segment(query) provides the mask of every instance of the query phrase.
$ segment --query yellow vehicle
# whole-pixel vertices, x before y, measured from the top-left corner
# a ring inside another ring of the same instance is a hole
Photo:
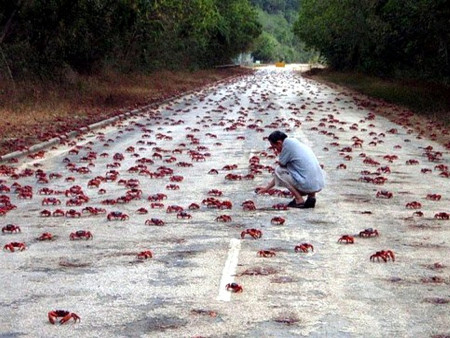
[[[285,62],[276,62],[275,65],[277,67],[285,67]]]

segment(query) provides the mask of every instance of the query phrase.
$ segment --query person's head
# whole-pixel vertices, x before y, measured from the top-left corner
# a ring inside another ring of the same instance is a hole
[[[283,142],[287,137],[287,135],[286,134],[278,130],[273,132],[269,135],[268,139],[271,145],[277,152],[281,152]]]

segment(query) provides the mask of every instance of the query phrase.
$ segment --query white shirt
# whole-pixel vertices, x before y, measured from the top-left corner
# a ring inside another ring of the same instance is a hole
[[[325,184],[323,172],[317,159],[311,148],[304,144],[293,138],[286,138],[283,142],[282,150],[279,156],[279,161],[281,165],[286,167],[293,178],[298,185],[297,188],[303,192],[315,192],[321,190]]]

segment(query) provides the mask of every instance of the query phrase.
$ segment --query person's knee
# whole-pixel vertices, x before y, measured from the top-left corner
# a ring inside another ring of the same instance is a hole
[[[282,168],[279,166],[277,166],[274,171],[274,173],[279,179],[283,173],[283,168]]]

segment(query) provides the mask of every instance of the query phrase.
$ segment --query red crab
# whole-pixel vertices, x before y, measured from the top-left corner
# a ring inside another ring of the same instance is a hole
[[[225,175],[225,179],[228,180],[233,181],[242,180],[242,175],[234,174],[230,174],[232,173]]]
[[[19,226],[11,224],[5,225],[7,226],[2,227],[2,233],[8,232],[11,233],[21,232],[21,228]]]
[[[376,258],[377,260],[378,262],[380,258],[385,262],[386,262],[389,260],[395,261],[395,257],[394,253],[390,250],[381,250],[383,251],[379,251],[374,254],[370,256],[370,261],[375,261]]]
[[[95,215],[102,214],[106,213],[106,210],[102,208],[92,207],[86,207],[82,209],[82,213],[88,213],[92,215]]]
[[[192,217],[193,216],[184,211],[182,211],[177,214],[177,219],[191,219]]]
[[[81,217],[81,212],[79,212],[73,209],[69,209],[71,210],[66,211],[65,217],[66,215],[66,217],[77,218]]]
[[[152,252],[149,250],[144,251],[140,252],[137,256],[137,258],[141,260],[151,258],[153,257]]]
[[[19,251],[22,251],[26,249],[26,247],[25,243],[21,242],[11,242],[7,244],[3,247],[3,250],[8,250],[12,252],[14,252],[16,247]]]
[[[166,189],[169,190],[179,190],[180,188],[180,186],[175,184],[168,184],[170,185],[166,185]]]
[[[213,175],[214,175],[218,174],[218,170],[214,169],[212,169],[208,172],[208,174]]]
[[[385,174],[391,173],[391,170],[389,166],[385,166],[377,168],[377,173],[387,173]]]
[[[55,205],[60,205],[61,203],[62,202],[58,199],[51,197],[49,198],[44,198],[42,201],[42,205],[50,205],[48,204]]]
[[[159,202],[154,202],[150,204],[150,205],[152,209],[159,208],[164,208],[164,204]]]
[[[372,181],[373,184],[378,185],[383,185],[388,179],[384,177],[380,176],[375,178]]]
[[[218,203],[217,208],[222,209],[220,210],[227,209],[232,209],[232,202],[230,201],[223,201]]]
[[[243,239],[247,234],[251,236],[253,239],[257,239],[262,237],[262,231],[257,229],[251,228],[252,229],[247,229],[241,232],[241,238]]]
[[[55,217],[61,217],[65,216],[65,212],[61,209],[57,209],[53,212],[52,216]]]
[[[393,197],[393,193],[386,190],[381,190],[376,193],[376,198],[391,199]]]
[[[306,243],[302,243],[302,244],[295,246],[294,250],[296,251],[294,252],[300,252],[298,251],[304,252],[308,252],[310,248],[312,252],[313,250],[314,252],[314,248],[312,244]]]
[[[213,196],[219,197],[223,195],[223,192],[219,190],[215,189],[213,189],[209,191],[208,194],[208,195]]]
[[[107,220],[109,221],[113,220],[117,220],[124,221],[129,219],[129,217],[128,215],[123,213],[119,211],[113,211],[115,212],[110,212],[107,216]]]
[[[258,251],[257,255],[260,257],[271,257],[276,256],[276,253],[274,251],[270,250],[260,250],[262,251]]]
[[[180,182],[184,180],[184,177],[183,176],[175,175],[173,176],[171,176],[170,179],[171,182]]]
[[[141,214],[147,214],[148,212],[148,210],[144,208],[140,208],[136,210],[136,213]]]
[[[160,219],[154,218],[150,218],[152,219],[147,219],[145,223],[145,225],[152,225],[159,226],[163,226],[165,225],[164,221],[163,221]]]
[[[157,193],[157,194],[149,196],[148,199],[148,201],[156,201],[154,202],[161,201],[167,199],[167,195],[161,193]]]
[[[69,312],[70,311],[60,310],[55,310],[48,312],[48,317],[49,321],[51,324],[55,324],[55,320],[59,317],[64,317],[59,321],[61,325],[62,324],[63,324],[69,320],[72,319],[76,322],[81,320],[79,316],[77,314]]]
[[[276,204],[272,206],[273,209],[280,210],[288,210],[288,206],[286,204],[278,203],[280,204]]]
[[[53,240],[54,238],[52,234],[47,232],[44,233],[36,239],[40,241],[49,240]]]
[[[42,195],[50,195],[54,193],[54,190],[49,188],[43,188],[39,190],[38,193]]]
[[[227,291],[230,291],[234,293],[239,293],[243,292],[243,287],[240,285],[236,283],[229,283],[225,286]]]
[[[271,219],[271,224],[279,225],[283,225],[285,223],[285,219],[282,217],[276,216]]]
[[[448,213],[444,212],[439,212],[441,213],[436,213],[434,216],[435,219],[445,220],[449,220],[449,216],[450,216]]]
[[[75,232],[70,234],[70,240],[76,240],[81,239],[83,238],[87,240],[92,239],[93,239],[93,236],[91,232],[83,230],[79,230]]]
[[[359,233],[359,237],[375,237],[379,236],[379,234],[377,230],[372,228],[367,228]]]
[[[190,210],[195,210],[200,209],[200,206],[199,205],[195,203],[191,203],[188,208]]]
[[[412,202],[407,203],[405,207],[408,209],[420,209],[422,206],[420,202],[414,201]]]
[[[344,235],[338,239],[339,244],[340,243],[343,243],[345,241],[346,244],[353,244],[354,242],[354,238],[352,236],[348,235]]]
[[[214,219],[218,222],[231,222],[232,220],[231,216],[227,215],[221,215],[215,218],[217,219]]]
[[[256,207],[253,201],[249,200],[247,201],[246,201],[241,204],[243,208],[244,211],[252,211],[256,210]]]
[[[427,200],[438,201],[440,200],[442,196],[438,194],[427,194],[426,198]]]
[[[181,206],[175,205],[170,205],[172,206],[168,206],[166,210],[167,213],[175,213],[175,212],[177,213],[183,211],[183,208]]]
[[[43,217],[50,217],[52,215],[50,211],[48,210],[44,210],[40,212],[40,216]]]

